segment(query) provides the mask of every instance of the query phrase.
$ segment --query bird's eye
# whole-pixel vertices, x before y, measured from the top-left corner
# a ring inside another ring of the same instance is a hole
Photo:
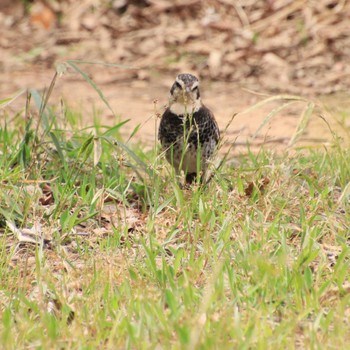
[[[198,86],[196,85],[192,87],[191,90],[194,91],[198,89]]]
[[[182,89],[182,87],[180,83],[176,81],[175,84],[176,87],[180,89]]]

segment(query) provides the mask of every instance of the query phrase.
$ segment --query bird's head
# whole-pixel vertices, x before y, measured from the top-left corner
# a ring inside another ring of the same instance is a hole
[[[170,90],[170,104],[180,104],[186,106],[197,106],[201,104],[200,99],[199,82],[198,78],[191,74],[179,74],[176,78]]]

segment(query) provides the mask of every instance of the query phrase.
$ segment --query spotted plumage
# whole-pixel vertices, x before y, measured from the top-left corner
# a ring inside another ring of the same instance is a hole
[[[214,152],[218,143],[220,135],[218,126],[211,111],[201,103],[198,78],[190,74],[181,74],[177,76],[170,90],[170,94],[169,105],[162,116],[159,128],[158,138],[166,155],[167,160],[174,166],[176,172],[184,171],[187,183],[191,183],[199,175],[203,178],[207,169],[208,161]]]

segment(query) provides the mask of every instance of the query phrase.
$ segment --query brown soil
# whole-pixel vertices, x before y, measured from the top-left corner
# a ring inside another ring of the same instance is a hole
[[[269,96],[285,93],[301,95],[317,103],[317,107],[303,136],[301,143],[321,144],[331,140],[329,126],[319,115],[325,117],[332,129],[346,137],[346,120],[341,127],[335,117],[346,115],[350,109],[350,100],[345,92],[350,85],[350,70],[347,60],[350,44],[347,21],[350,11],[350,6],[345,2],[337,4],[326,0],[304,6],[302,1],[245,1],[243,7],[232,6],[230,1],[216,0],[196,1],[114,1],[111,9],[88,0],[77,3],[73,1],[54,2],[36,1],[27,13],[20,1],[1,1],[0,25],[4,28],[0,42],[2,53],[0,59],[0,99],[7,98],[23,88],[42,90],[48,87],[55,72],[55,64],[70,59],[99,62],[128,64],[132,69],[86,64],[79,65],[99,86],[117,116],[131,121],[122,129],[127,136],[139,123],[143,126],[134,139],[152,145],[155,139],[157,116],[166,104],[169,88],[176,74],[189,71],[201,76],[204,103],[213,110],[221,129],[225,128],[234,114],[238,113],[227,131],[227,140],[236,142],[236,150],[244,149],[247,140],[257,146],[265,145],[272,148],[286,147],[295,131],[306,102],[299,102],[275,115],[253,140],[252,137],[268,114],[284,101],[279,101],[265,105],[246,113],[247,108]],[[103,103],[94,89],[78,74],[69,69],[56,83],[51,102],[56,103],[61,97],[72,107],[83,111],[84,121],[87,125],[92,124],[94,108],[100,111],[101,124],[115,124],[116,119]],[[15,110],[23,108],[25,97],[23,96],[10,106]]]

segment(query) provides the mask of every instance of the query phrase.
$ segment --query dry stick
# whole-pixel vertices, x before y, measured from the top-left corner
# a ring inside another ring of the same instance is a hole
[[[289,101],[278,107],[273,109],[265,118],[260,125],[253,135],[252,138],[254,140],[265,125],[276,115],[282,110],[294,103],[297,101]]]
[[[334,301],[337,299],[338,301],[340,297],[345,296],[350,293],[350,283],[346,282],[342,284],[341,288],[338,286],[328,289],[320,298],[320,304],[322,305],[326,303],[329,305],[329,303]]]
[[[231,125],[234,119],[238,114],[239,113],[234,113],[231,118],[230,120],[227,124],[224,130],[223,129],[223,134],[226,135],[228,134],[227,130]],[[226,159],[231,149],[234,144],[234,142],[232,142],[230,147],[228,151],[226,153],[223,159],[220,163],[219,168],[218,166],[217,170],[221,167],[223,163]],[[223,145],[225,143],[224,141],[224,137],[222,137],[219,142],[217,149],[219,150]],[[239,135],[238,134],[235,140],[237,139]]]
[[[335,140],[337,136],[336,134],[331,127],[329,123],[324,116],[320,114],[319,117],[320,118],[325,122],[332,135]]]
[[[272,15],[262,19],[256,22],[251,24],[251,29],[254,31],[259,31],[263,30],[267,27],[271,26],[271,23],[275,23],[280,20],[297,10],[299,10],[305,7],[305,2],[302,0],[303,1],[298,1],[293,3],[285,8],[284,8],[279,11],[272,14]]]
[[[309,102],[302,113],[295,131],[288,144],[288,148],[294,145],[299,139],[305,130],[309,122],[311,116],[313,112],[315,105],[313,102]]]
[[[251,89],[244,87],[242,87],[241,90],[252,94],[254,95],[267,97],[271,97],[271,94],[270,93],[266,93],[255,91]]]
[[[248,17],[242,6],[241,2],[239,0],[237,1],[233,1],[233,5],[242,24],[244,28],[250,28],[250,22]]]
[[[242,112],[240,113],[243,114],[244,114],[252,111],[266,104],[271,102],[283,100],[290,101],[298,101],[305,102],[309,101],[307,99],[297,95],[283,94],[282,95],[278,95],[269,97],[263,100],[258,102],[252,106],[251,106]]]
[[[27,90],[26,102],[25,111],[25,118],[26,122],[28,122],[30,118],[30,105],[31,97],[31,93]]]
[[[235,144],[236,141],[239,135],[237,135],[237,136],[234,141],[234,142],[231,143],[229,148],[223,158],[218,165],[215,170],[216,172],[222,167],[226,160],[228,156],[228,155]],[[223,134],[227,134],[227,131],[229,127],[232,123],[234,119],[238,113],[234,113],[231,118],[230,120],[227,124],[223,132]],[[216,152],[217,153],[219,149],[223,146],[224,142],[223,143],[224,138],[222,137],[219,141]],[[206,186],[212,179],[214,175],[214,173],[213,172],[205,183]]]
[[[186,0],[184,1],[175,3],[167,2],[160,3],[160,4],[155,1],[151,1],[152,7],[152,13],[158,14],[163,13],[170,10],[177,11],[175,10],[180,10],[184,8],[188,8],[196,5],[201,3],[201,0]]]

